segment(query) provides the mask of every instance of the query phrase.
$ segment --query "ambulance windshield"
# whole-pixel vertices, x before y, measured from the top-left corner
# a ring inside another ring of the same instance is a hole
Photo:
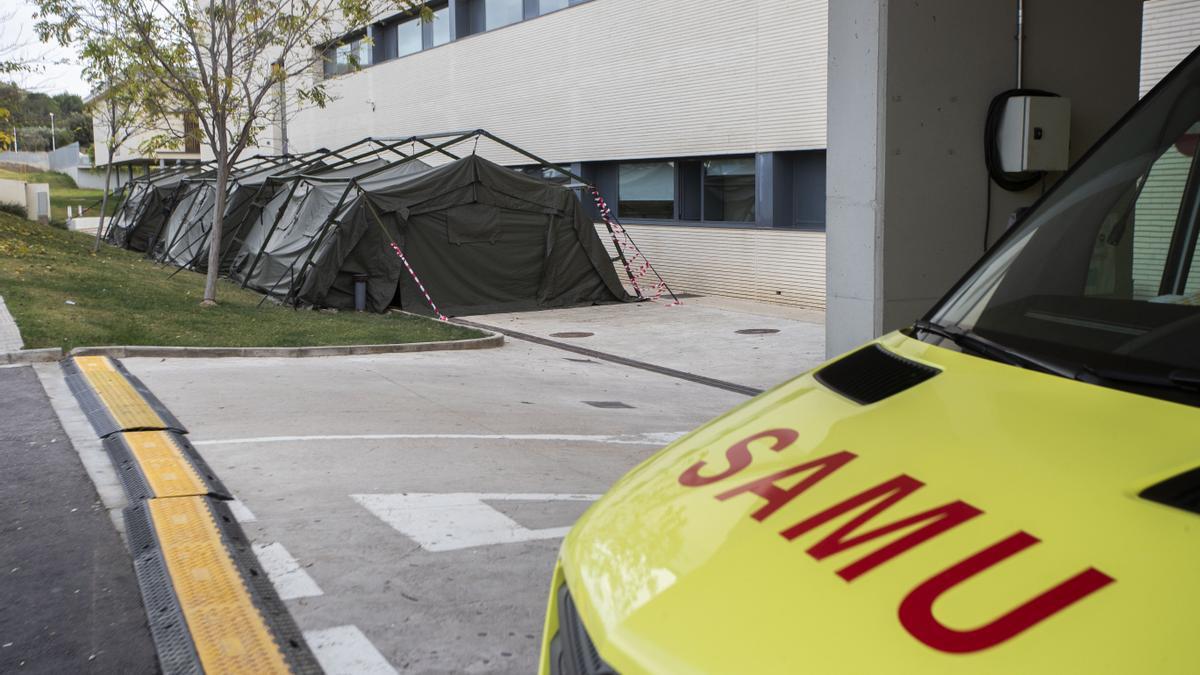
[[[1041,201],[928,317],[930,324],[973,336],[1064,367],[1059,373],[1076,373],[1088,381],[1194,403],[1189,391],[1200,390],[1200,260],[1196,252],[1200,226],[1200,50],[1163,81]]]

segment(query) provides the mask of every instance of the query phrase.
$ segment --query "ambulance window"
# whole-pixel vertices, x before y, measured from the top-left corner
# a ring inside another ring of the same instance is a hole
[[[1177,231],[1190,225],[1190,218],[1180,212],[1195,158],[1200,126],[1194,126],[1163,152],[1144,175],[1132,183],[1103,219],[1096,238],[1085,287],[1085,296],[1145,300],[1164,298],[1173,294],[1163,292],[1164,276],[1173,241],[1182,247],[1186,242],[1176,239]],[[1200,275],[1192,274],[1189,286],[1199,286]],[[1187,233],[1180,231],[1178,237],[1184,237]]]

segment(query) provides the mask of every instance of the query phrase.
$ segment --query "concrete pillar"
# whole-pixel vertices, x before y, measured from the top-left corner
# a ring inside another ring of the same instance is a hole
[[[827,351],[832,356],[921,317],[983,253],[986,226],[990,243],[1001,235],[1013,209],[1031,204],[1041,193],[1041,186],[1015,195],[990,185],[992,206],[987,212],[989,182],[983,160],[983,127],[991,97],[1016,85],[1016,0],[839,0],[829,4],[827,254]],[[1025,0],[1024,86],[1055,92],[1072,99],[1072,158],[1078,158],[1137,100],[1142,0]]]

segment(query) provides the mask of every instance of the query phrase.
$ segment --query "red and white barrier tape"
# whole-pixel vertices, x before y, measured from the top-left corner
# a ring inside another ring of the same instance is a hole
[[[411,266],[407,258],[401,249],[395,242],[389,242],[390,246],[400,259],[405,267],[408,273],[423,294],[426,301],[441,321],[448,321],[447,317],[441,313],[428,292]]]
[[[614,244],[619,251],[631,249],[632,242],[627,243],[618,238],[618,233],[627,239],[627,235],[619,224],[612,218],[610,209],[596,188],[590,188],[596,206],[610,232]],[[622,261],[633,288],[637,297],[646,299],[638,283],[639,276],[634,273],[628,260],[622,255]]]
[[[611,234],[614,244],[618,249],[632,254],[629,258],[623,258],[624,266],[637,296],[647,300],[639,282],[644,276],[653,271],[650,262],[633,242],[625,228],[612,217],[611,210],[596,188],[590,188],[596,206]],[[655,272],[658,279],[652,294],[648,299],[652,301],[658,301],[666,288],[666,282]],[[639,259],[644,261],[636,270],[631,265]],[[676,298],[669,306],[673,306],[683,304]]]

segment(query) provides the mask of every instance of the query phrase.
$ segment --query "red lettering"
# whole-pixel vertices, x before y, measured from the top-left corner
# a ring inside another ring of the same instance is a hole
[[[981,510],[962,501],[955,501],[893,522],[854,536],[855,532],[880,514],[924,485],[921,481],[906,475],[901,475],[850,498],[784,530],[780,534],[790,541],[851,510],[874,501],[878,502],[811,547],[807,551],[814,559],[819,560],[878,538],[925,523],[921,527],[837,571],[838,575],[847,581],[852,581],[861,575],[928,540],[981,514]]]
[[[729,466],[724,471],[710,476],[701,475],[700,470],[706,465],[706,461],[699,461],[684,471],[678,479],[680,484],[690,487],[698,487],[718,482],[736,474],[750,465],[752,458],[749,447],[754,441],[767,438],[774,439],[769,449],[778,452],[793,444],[799,435],[796,430],[779,428],[757,433],[729,447],[725,453]]]
[[[950,653],[969,653],[992,647],[1011,638],[1114,581],[1111,577],[1093,568],[1089,568],[981,627],[964,631],[947,628],[932,615],[932,605],[942,594],[983,571],[1039,542],[1037,538],[1025,532],[1019,532],[965,559],[922,583],[908,594],[899,607],[899,621],[913,636],[931,648]]]
[[[791,467],[750,482],[717,495],[717,500],[726,500],[738,495],[749,492],[759,496],[767,502],[751,515],[754,519],[762,521],[783,506],[815,484],[854,459],[857,456],[845,450],[831,455]],[[796,474],[808,471],[813,469],[817,470],[790,488],[783,488],[775,484],[778,481]]]

